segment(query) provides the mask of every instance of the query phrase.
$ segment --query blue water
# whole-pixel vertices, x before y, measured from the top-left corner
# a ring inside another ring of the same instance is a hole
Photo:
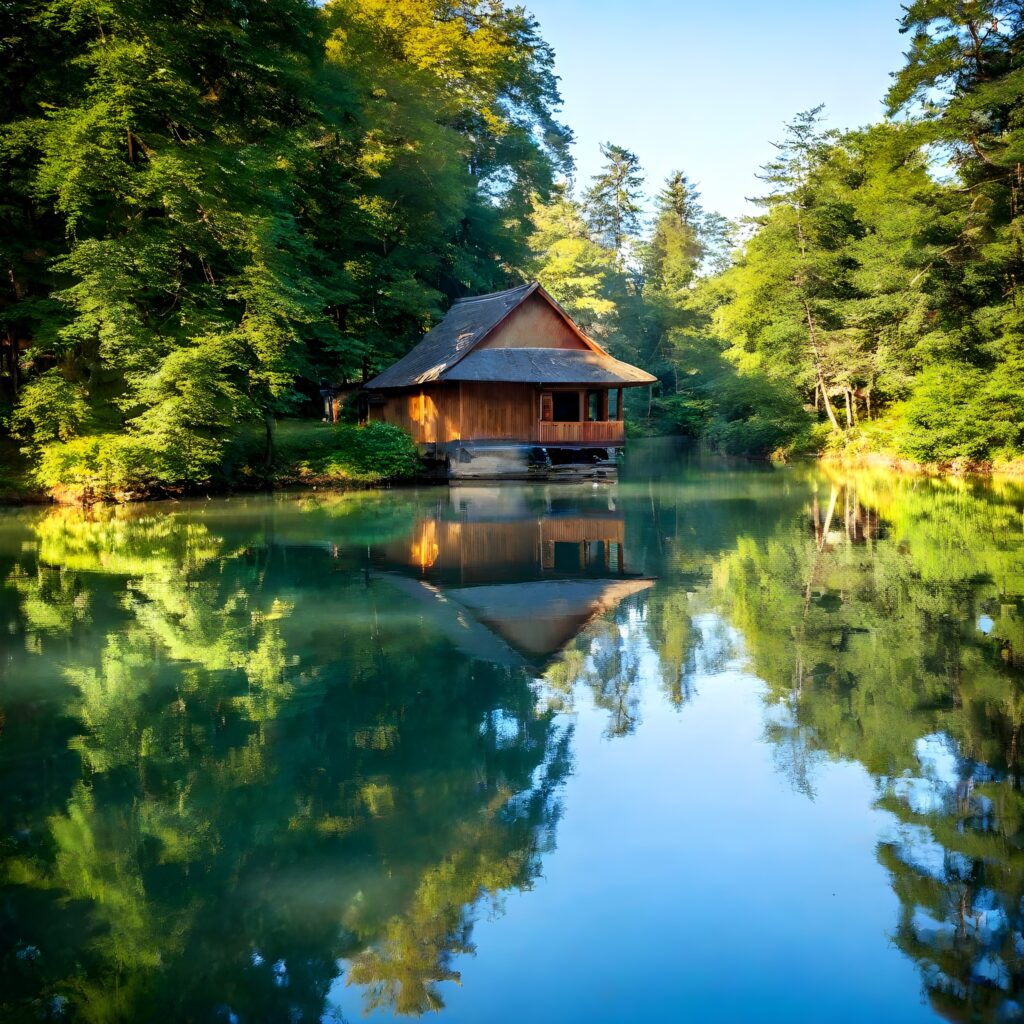
[[[284,495],[95,511],[31,510],[0,515],[3,657],[0,681],[0,1014],[3,1020],[357,1021],[437,1013],[444,1021],[1001,1021],[1021,1018],[1024,869],[1019,739],[1024,677],[1024,495],[1010,483],[969,485],[802,467],[770,469],[700,460],[665,446],[636,446],[617,485],[438,488],[349,495]]]

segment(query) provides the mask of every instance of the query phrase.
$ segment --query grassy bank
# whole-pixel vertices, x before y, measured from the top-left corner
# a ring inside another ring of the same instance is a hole
[[[141,439],[122,434],[90,435],[48,445],[29,455],[12,446],[4,451],[0,479],[0,502],[54,501],[69,504],[129,501],[298,486],[351,487],[373,486],[413,478],[420,468],[419,456],[410,437],[400,429],[383,423],[334,425],[312,420],[281,420],[274,426],[269,453],[265,430],[247,426],[223,450],[221,461],[199,477],[182,479],[168,472],[166,453],[149,449]]]

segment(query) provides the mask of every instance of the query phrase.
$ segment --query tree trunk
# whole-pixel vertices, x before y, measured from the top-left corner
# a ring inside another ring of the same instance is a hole
[[[851,396],[851,392],[849,388],[844,389],[846,422],[847,422],[847,429],[852,429],[853,425],[853,418]]]
[[[275,422],[273,414],[270,410],[265,410],[264,415],[265,437],[265,465],[268,470],[272,467],[274,454],[274,438]]]
[[[818,346],[816,328],[809,302],[805,298],[803,302],[806,314],[810,343],[814,359],[817,380],[828,418],[833,429],[837,432],[841,432],[842,430],[828,394],[822,369],[820,351]]]

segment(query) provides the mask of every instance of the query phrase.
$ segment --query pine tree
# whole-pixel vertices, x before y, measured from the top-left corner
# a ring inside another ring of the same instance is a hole
[[[658,196],[653,229],[645,254],[644,265],[646,285],[677,294],[683,292],[692,284],[706,253],[703,236],[704,212],[700,205],[698,191],[682,172],[677,171],[670,175]]]
[[[631,151],[610,143],[601,144],[600,151],[606,162],[601,172],[593,177],[591,187],[585,192],[584,205],[592,235],[596,241],[615,253],[621,267],[624,261],[627,245],[639,234],[643,182],[638,158]]]

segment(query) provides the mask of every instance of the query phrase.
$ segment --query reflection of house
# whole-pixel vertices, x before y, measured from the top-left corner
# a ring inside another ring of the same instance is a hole
[[[543,662],[564,649],[592,619],[615,608],[624,598],[650,587],[654,582],[629,571],[625,545],[625,523],[620,514],[605,510],[594,512],[525,514],[512,518],[452,518],[440,513],[420,519],[410,536],[371,550],[372,565],[386,573],[390,584],[421,601],[434,621],[470,655],[501,663]]]
[[[416,442],[446,460],[450,477],[522,476],[547,472],[555,465],[607,464],[624,442],[623,388],[653,384],[654,376],[613,358],[583,333],[537,282],[498,293],[460,300],[411,352],[366,385],[367,418],[394,423],[409,431]]]

